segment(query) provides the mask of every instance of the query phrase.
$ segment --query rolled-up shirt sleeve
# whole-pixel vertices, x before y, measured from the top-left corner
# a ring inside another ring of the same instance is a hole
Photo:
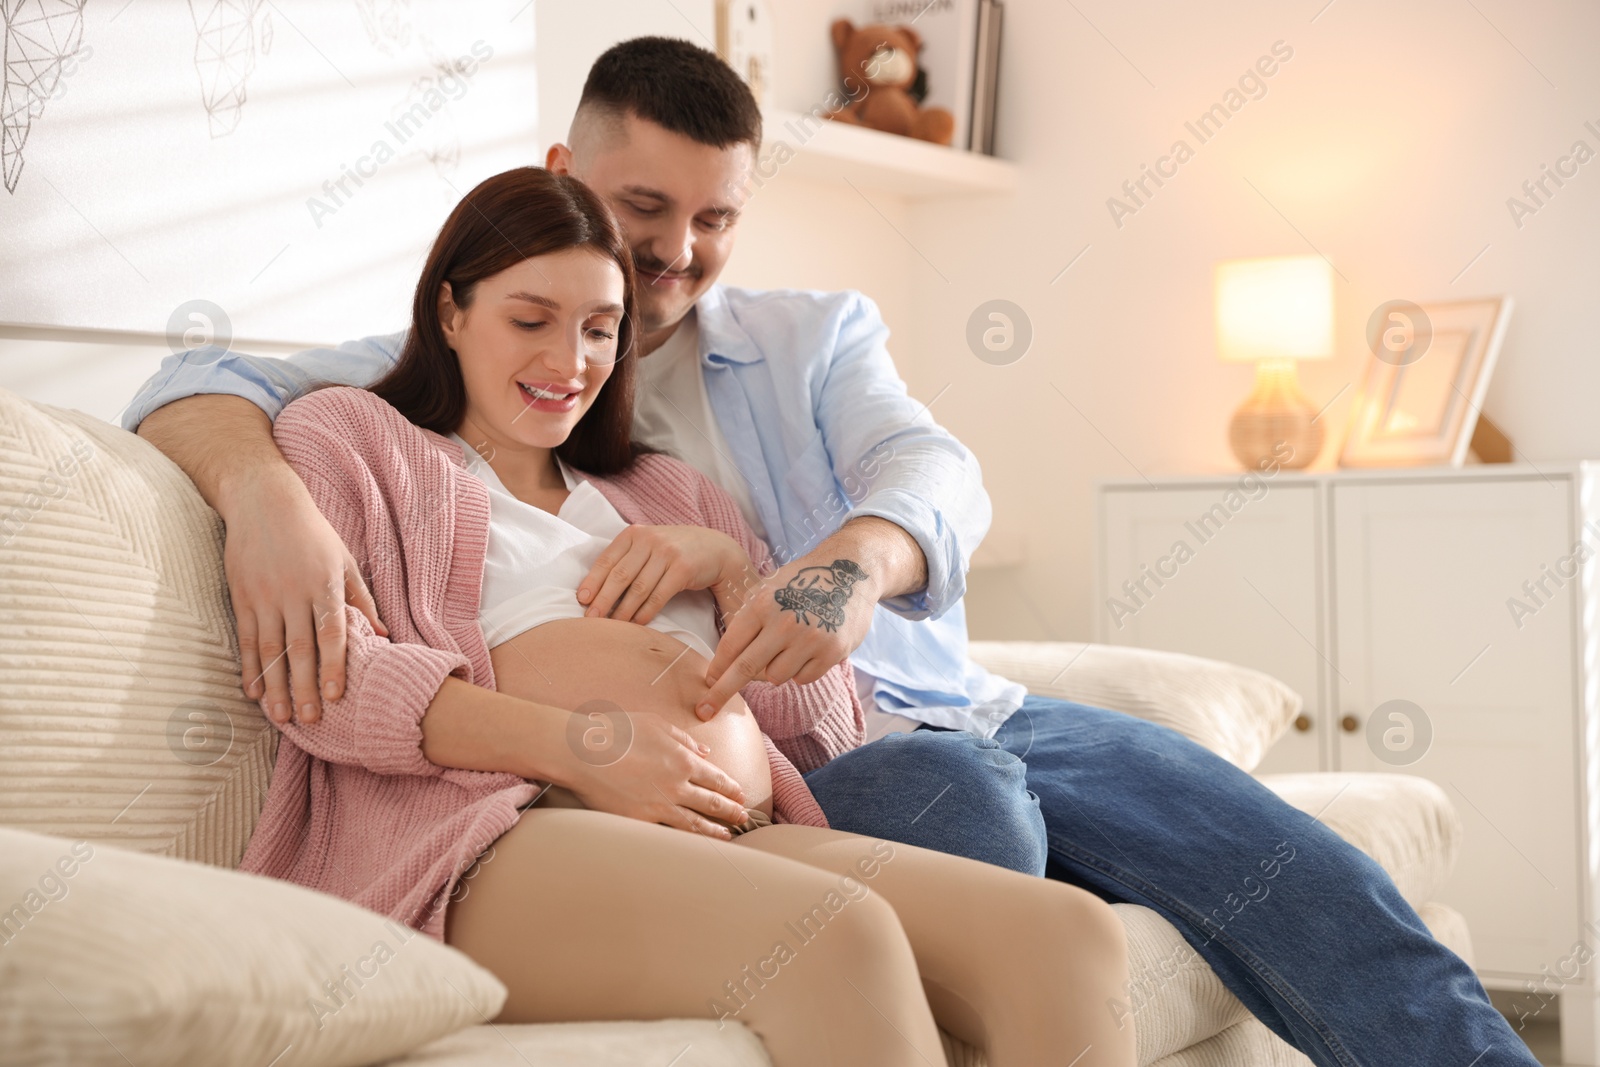
[[[331,383],[365,388],[394,366],[407,334],[403,332],[347,342],[335,348],[308,349],[284,358],[256,356],[216,346],[193,349],[167,357],[121,415],[121,427],[133,433],[150,413],[172,402],[195,395],[216,394],[239,396],[253,403],[274,420],[288,403],[307,392],[313,385]]]
[[[978,461],[971,451],[933,420],[926,404],[910,397],[886,348],[889,332],[875,304],[862,294],[852,293],[840,316],[836,346],[817,403],[817,416],[837,480],[851,504],[844,520],[872,515],[897,524],[918,543],[926,559],[927,585],[922,591],[884,601],[884,606],[909,619],[937,618],[962,598],[971,554],[988,531],[992,513]]]

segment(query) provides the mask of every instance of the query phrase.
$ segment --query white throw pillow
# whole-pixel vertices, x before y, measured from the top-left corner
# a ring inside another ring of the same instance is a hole
[[[1120,646],[1053,642],[988,641],[970,643],[970,656],[983,666],[1026,687],[1033,694],[1117,711],[1167,726],[1249,772],[1299,714],[1302,698],[1282,682],[1256,670],[1190,655]]]
[[[236,639],[222,571],[222,523],[179,469],[144,440],[83,413],[46,407],[0,389],[0,738],[0,824],[236,867],[262,808],[279,736],[240,688]]]
[[[256,1067],[354,1067],[399,1055],[466,1026],[492,1020],[505,1001],[505,986],[463,954],[389,919],[346,902],[274,879],[106,846],[0,827],[0,1066],[58,1064],[84,1067],[252,1065]]]

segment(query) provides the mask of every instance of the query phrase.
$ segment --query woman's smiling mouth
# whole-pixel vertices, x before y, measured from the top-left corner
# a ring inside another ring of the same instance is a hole
[[[567,412],[574,408],[581,390],[573,390],[549,382],[529,383],[517,381],[525,403],[536,410],[554,412]]]

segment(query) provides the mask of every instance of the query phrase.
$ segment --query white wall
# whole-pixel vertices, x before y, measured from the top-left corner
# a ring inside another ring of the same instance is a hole
[[[1301,370],[1304,390],[1320,405],[1360,376],[1363,325],[1374,306],[1393,297],[1420,301],[1509,293],[1518,303],[1485,408],[1527,458],[1600,457],[1600,159],[1590,163],[1518,231],[1504,202],[1581,137],[1599,152],[1600,90],[1600,4],[1551,0],[1410,0],[1403,4],[1356,0],[1320,0],[1195,5],[1176,1],[1008,0],[999,153],[1022,164],[1022,185],[1016,198],[917,207],[908,234],[952,282],[919,274],[912,292],[913,343],[897,350],[902,368],[932,392],[953,381],[936,414],[980,455],[995,503],[997,528],[1026,536],[1031,559],[1021,567],[974,573],[969,608],[974,636],[1082,639],[1092,635],[1092,483],[1097,479],[1233,468],[1225,437],[1227,418],[1251,388],[1251,368],[1218,363],[1211,343],[1210,269],[1217,259],[1321,251],[1339,268],[1339,356]],[[1203,111],[1279,38],[1295,49],[1260,100],[1250,102],[1119,230],[1104,202],[1186,132],[1182,123]],[[962,340],[967,315],[979,302],[999,296],[1025,307],[1036,330],[1033,350],[1013,367],[992,368],[973,358]],[[1329,409],[1328,463],[1341,440],[1353,387]],[[1053,286],[1050,281],[1087,244],[1093,247]]]
[[[144,334],[0,326],[0,387],[41,403],[82,411],[115,423],[124,409],[171,350],[164,338]],[[294,347],[253,342],[246,350],[267,356],[287,355]]]
[[[766,184],[748,210],[744,231],[725,278],[733,283],[762,287],[862,288],[878,300],[893,331],[908,337],[914,253],[885,225],[885,216],[902,230],[909,224],[905,203],[874,194],[871,204],[847,187],[828,188],[786,175]],[[603,50],[622,38],[650,34],[682,37],[711,48],[715,32],[712,0],[538,0],[533,15],[537,19],[539,148],[525,162],[542,164],[544,148],[565,136],[589,66]],[[170,350],[161,336],[13,328],[0,324],[0,386],[47,403],[77,408],[108,420],[115,417]],[[826,79],[830,54],[824,9],[795,3],[780,8],[784,31],[810,34],[803,61],[778,67],[779,92],[808,105],[817,82]],[[234,347],[270,356],[293,350],[283,346],[244,341]],[[387,319],[370,323],[369,332],[387,332],[397,325]],[[327,344],[344,338],[314,338]]]

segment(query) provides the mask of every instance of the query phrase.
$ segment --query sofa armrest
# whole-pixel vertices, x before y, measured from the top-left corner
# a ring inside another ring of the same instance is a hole
[[[1026,687],[1032,694],[1110,709],[1168,726],[1249,772],[1300,712],[1302,699],[1281,682],[1261,672],[1195,656],[1120,646],[1055,642],[971,642],[970,654],[979,664]]]
[[[1292,806],[1313,816],[1383,867],[1407,902],[1418,909],[1440,891],[1452,873],[1465,835],[1459,814],[1446,791],[1433,781],[1402,773],[1317,772],[1261,775],[1258,780]]]

